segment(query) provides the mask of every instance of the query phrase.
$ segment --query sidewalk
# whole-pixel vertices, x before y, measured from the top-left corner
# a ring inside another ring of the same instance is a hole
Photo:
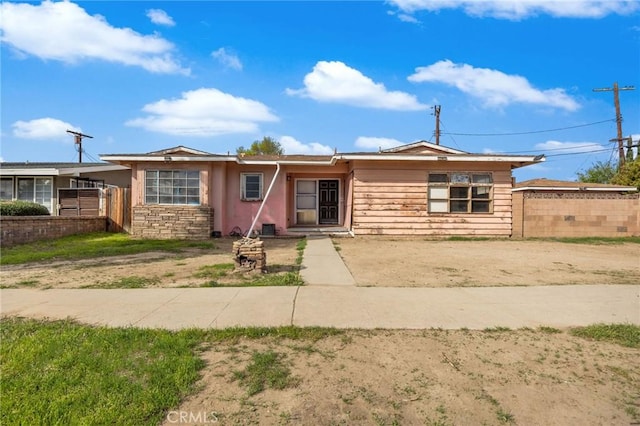
[[[558,327],[582,326],[600,322],[640,324],[640,285],[581,285],[524,287],[392,288],[357,287],[351,274],[327,237],[309,237],[300,273],[307,285],[300,287],[165,288],[155,289],[52,289],[48,290],[6,289],[0,291],[0,313],[4,315],[57,319],[71,318],[91,324],[173,329],[191,328],[223,328],[235,326],[316,326],[346,328],[422,329],[427,328],[460,329],[481,329],[500,326],[512,328],[545,326]]]
[[[113,326],[129,326],[172,329],[191,328],[222,328],[234,326],[316,326],[346,328],[422,329],[427,328],[460,329],[481,329],[500,326],[512,328],[546,326],[557,327],[582,326],[600,322],[640,324],[640,286],[626,285],[578,285],[574,286],[456,288],[380,288],[331,286],[218,288],[140,289],[107,290],[99,289],[61,289],[41,290],[5,289],[0,291],[1,314],[56,319],[72,318],[85,323]]]

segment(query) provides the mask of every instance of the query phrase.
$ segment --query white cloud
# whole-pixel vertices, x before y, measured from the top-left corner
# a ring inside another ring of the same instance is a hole
[[[488,106],[501,107],[514,103],[535,104],[564,109],[570,111],[574,111],[580,108],[579,104],[562,89],[557,88],[544,90],[540,90],[532,86],[525,77],[517,75],[509,75],[497,70],[482,68],[476,68],[467,64],[455,64],[449,60],[443,60],[428,66],[416,68],[416,73],[408,77],[409,82],[432,82],[443,83],[457,88],[461,91],[484,101]]]
[[[356,139],[355,144],[356,147],[367,149],[387,149],[396,147],[406,144],[402,142],[395,139],[390,138],[376,137],[369,137],[361,136]]]
[[[189,75],[190,70],[182,67],[172,56],[173,44],[157,35],[142,35],[129,28],[117,28],[110,25],[104,17],[98,15],[92,16],[76,4],[69,2],[55,2],[45,1],[39,5],[3,2],[0,6],[1,19],[0,24],[2,42],[11,46],[21,55],[32,55],[45,60],[55,60],[73,64],[86,60],[102,60],[132,66],[137,66],[154,73],[181,74]]]
[[[511,20],[520,20],[541,15],[548,15],[558,18],[601,18],[610,14],[616,14],[625,15],[640,10],[640,3],[636,0],[521,0],[515,1],[493,0],[388,0],[393,4],[406,13],[411,13],[422,10],[430,12],[436,12],[446,9],[461,9],[468,15],[474,17],[487,17]]]
[[[606,149],[606,147],[597,143],[589,142],[563,142],[552,140],[534,145],[537,150],[543,150],[552,151],[555,153],[586,153]]]
[[[224,66],[228,68],[234,69],[239,71],[243,69],[243,65],[238,57],[235,53],[227,52],[225,48],[219,48],[219,49],[211,53],[211,56],[216,59]]]
[[[420,24],[421,22],[411,14],[393,11],[387,11],[387,14],[393,16],[397,16],[397,18],[401,21],[411,23]]]
[[[146,16],[150,19],[152,23],[159,25],[168,26],[170,27],[175,26],[175,22],[172,17],[167,14],[164,10],[158,9],[151,9],[147,11]]]
[[[46,117],[27,121],[18,121],[12,124],[13,131],[13,135],[18,138],[40,140],[73,141],[73,137],[65,131],[69,130],[81,132],[81,129],[68,123],[58,119]]]
[[[334,153],[334,149],[326,145],[315,142],[308,143],[306,144],[301,142],[290,136],[282,136],[279,142],[284,150],[284,154],[296,154],[319,155],[330,155]]]
[[[349,67],[340,61],[318,61],[310,73],[304,77],[304,89],[285,89],[288,95],[310,98],[322,102],[340,103],[355,106],[381,109],[414,111],[427,109],[429,106],[419,103],[415,96],[399,91],[388,91],[382,83],[377,83],[357,70]]]
[[[156,132],[182,136],[211,136],[235,133],[256,133],[259,129],[257,123],[279,121],[278,117],[273,114],[266,105],[254,100],[230,95],[214,88],[201,88],[196,90],[184,92],[181,98],[168,100],[164,99],[145,105],[142,110],[150,115],[144,117],[131,120],[125,123],[129,126],[139,127]]]

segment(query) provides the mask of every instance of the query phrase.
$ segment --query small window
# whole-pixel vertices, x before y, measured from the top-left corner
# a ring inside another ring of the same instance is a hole
[[[262,200],[263,182],[263,173],[242,173],[241,176],[241,199],[250,201],[251,200]]]
[[[452,173],[430,173],[428,176],[428,213],[492,213],[493,208],[492,204],[493,182],[491,173],[469,173],[456,172]]]
[[[0,199],[3,200],[12,200],[13,198],[13,178],[1,178],[0,183]]]
[[[429,183],[444,183],[444,184],[448,183],[448,175],[446,174],[429,174],[428,179]]]

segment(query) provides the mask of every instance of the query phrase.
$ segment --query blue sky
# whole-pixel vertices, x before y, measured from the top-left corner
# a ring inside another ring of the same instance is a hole
[[[518,180],[542,177],[571,180],[595,162],[617,159],[615,111],[612,92],[593,92],[593,88],[640,85],[640,1],[549,1],[392,0],[388,1],[271,2],[163,1],[3,2],[1,6],[1,160],[6,161],[78,161],[70,129],[94,136],[84,140],[84,161],[98,160],[100,154],[142,153],[180,145],[215,153],[228,153],[268,135],[281,142],[287,154],[318,154],[371,151],[420,140],[435,141],[433,105],[441,105],[441,145],[476,153],[546,154],[547,162],[515,171]],[[640,87],[633,91],[620,91],[624,136],[640,137]]]

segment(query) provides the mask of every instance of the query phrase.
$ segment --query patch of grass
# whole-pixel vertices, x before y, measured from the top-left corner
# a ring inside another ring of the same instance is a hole
[[[545,326],[540,326],[539,328],[538,326],[538,331],[548,334],[556,334],[561,333],[561,330],[558,329],[553,327]]]
[[[199,278],[205,278],[214,280],[225,276],[229,273],[233,271],[234,267],[234,263],[224,263],[222,264],[206,265],[199,268],[197,272],[192,277]]]
[[[24,280],[17,283],[16,284],[17,287],[34,287],[38,285],[40,281],[32,279],[30,280]]]
[[[133,276],[129,277],[125,277],[109,282],[86,285],[79,288],[98,289],[124,289],[145,288],[154,285],[158,284],[161,280],[157,277],[150,278],[144,277]]]
[[[2,249],[2,255],[0,259],[0,264],[4,265],[57,260],[70,260],[109,256],[117,256],[135,254],[153,251],[173,252],[177,253],[187,249],[197,248],[202,249],[210,249],[215,248],[214,244],[207,241],[165,240],[133,239],[127,234],[99,232],[72,236],[20,245]]]
[[[192,392],[204,363],[198,355],[198,347],[204,339],[206,331],[188,330],[177,332],[129,328],[112,328],[87,326],[68,321],[49,322],[6,317],[0,321],[2,342],[0,346],[0,360],[2,371],[2,397],[0,401],[0,424],[121,424],[154,425],[161,423],[167,411],[178,404],[187,395]]]
[[[239,339],[261,339],[267,337],[279,339],[300,340],[309,340],[315,342],[327,337],[340,335],[344,335],[345,331],[340,329],[321,327],[306,327],[285,326],[281,327],[233,327],[219,330],[215,329],[208,330],[206,336],[208,341],[231,341]]]
[[[296,249],[298,254],[295,262],[298,266],[302,264],[303,256],[307,243],[307,238],[302,238],[304,239],[299,240],[297,244],[296,245]]]
[[[496,238],[488,237],[475,237],[455,236],[451,236],[444,239],[447,241],[483,241],[496,240]]]
[[[299,286],[304,285],[304,281],[300,277],[298,272],[287,272],[283,274],[266,274],[258,276],[254,280],[239,284],[238,286]]]
[[[296,380],[291,375],[290,368],[283,363],[284,355],[269,350],[264,352],[254,352],[250,363],[242,370],[234,371],[234,379],[238,380],[242,386],[246,387],[248,395],[251,396],[261,392],[268,387],[281,390],[296,384]]]
[[[494,327],[489,327],[484,329],[483,331],[487,333],[491,333],[508,332],[512,330],[508,327],[498,326]]]
[[[501,408],[496,412],[498,420],[502,423],[515,423],[515,419],[514,415],[509,412],[505,411]]]
[[[570,334],[575,336],[598,341],[606,341],[618,344],[627,347],[636,348],[640,348],[640,326],[631,324],[600,324],[570,329]]]
[[[554,241],[564,243],[575,244],[598,245],[618,245],[628,243],[636,244],[640,244],[640,237],[633,236],[629,237],[568,237],[558,238],[544,239],[547,240]]]

